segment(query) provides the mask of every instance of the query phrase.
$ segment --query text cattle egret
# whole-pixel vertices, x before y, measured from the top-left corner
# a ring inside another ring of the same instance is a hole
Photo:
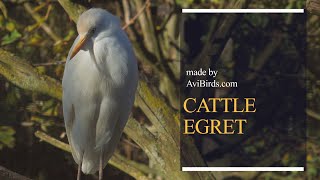
[[[118,143],[129,116],[133,104],[138,81],[138,72],[137,63],[130,43],[126,34],[121,28],[119,19],[103,9],[98,9],[94,8],[83,13],[79,18],[77,25],[78,36],[72,46],[68,55],[62,83],[63,89],[63,111],[67,135],[74,159],[79,166],[77,179],[80,179],[80,171],[86,174],[92,174],[99,170],[99,179],[102,179],[102,171],[113,154]]]

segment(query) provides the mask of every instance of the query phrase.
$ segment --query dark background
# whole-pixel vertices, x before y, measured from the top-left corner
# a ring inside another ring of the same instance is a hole
[[[227,45],[219,58],[211,57],[209,66],[202,65],[201,60],[195,56],[201,52],[201,37],[211,28],[200,21],[205,21],[209,22],[218,21],[220,14],[212,14],[184,14],[184,16],[193,16],[194,20],[186,23],[185,39],[192,50],[189,56],[184,57],[181,70],[182,83],[181,92],[182,102],[189,97],[197,97],[197,108],[202,98],[223,97],[240,98],[239,103],[244,98],[256,98],[255,107],[257,111],[253,113],[223,113],[224,103],[219,103],[218,113],[187,113],[182,109],[182,119],[207,119],[247,119],[247,124],[244,124],[244,135],[209,135],[202,135],[197,133],[193,136],[199,150],[209,166],[220,166],[224,167],[233,166],[253,167],[284,166],[298,166],[305,167],[306,147],[306,75],[305,71],[306,65],[306,14],[245,14],[240,18],[236,29],[230,34]],[[237,82],[238,87],[214,88],[191,88],[186,86],[188,80],[196,81],[204,78],[209,81],[232,82]],[[186,76],[186,70],[200,70],[198,68],[218,70],[217,78],[206,76]],[[187,135],[181,135],[181,143],[184,144]],[[229,103],[229,109],[233,109],[233,103]],[[181,164],[186,167],[193,166],[190,164]],[[212,43],[221,43],[225,39],[221,40]],[[180,126],[184,128],[184,120]],[[289,159],[281,159],[285,156]],[[241,104],[240,109],[245,105]]]

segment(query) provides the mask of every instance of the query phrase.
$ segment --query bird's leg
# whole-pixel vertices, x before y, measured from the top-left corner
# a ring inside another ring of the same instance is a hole
[[[102,180],[103,176],[103,147],[101,150],[99,161],[99,180]]]
[[[79,163],[78,167],[77,180],[80,180],[81,176],[81,171],[82,161],[80,161],[80,165]]]

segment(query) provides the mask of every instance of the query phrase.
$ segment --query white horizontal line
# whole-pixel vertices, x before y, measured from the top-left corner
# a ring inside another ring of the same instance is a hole
[[[182,9],[182,13],[304,13],[304,9]]]
[[[182,167],[182,171],[304,171],[304,167]]]

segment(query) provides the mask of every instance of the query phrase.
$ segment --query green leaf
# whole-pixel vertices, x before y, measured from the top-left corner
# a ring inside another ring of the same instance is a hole
[[[14,137],[15,131],[12,127],[6,126],[0,126],[0,149],[1,149],[6,146],[10,148],[13,148],[15,144],[15,139]]]
[[[69,30],[67,35],[64,37],[64,41],[68,41],[74,38],[75,32],[74,30]]]
[[[182,7],[184,8],[189,7],[192,3],[193,5],[194,0],[177,0],[176,3]]]
[[[2,40],[1,45],[5,45],[10,44],[17,40],[21,37],[21,34],[16,30],[13,31],[9,34],[8,34],[2,38]]]
[[[5,28],[10,32],[14,31],[15,29],[15,24],[12,22],[10,21],[6,23]]]

